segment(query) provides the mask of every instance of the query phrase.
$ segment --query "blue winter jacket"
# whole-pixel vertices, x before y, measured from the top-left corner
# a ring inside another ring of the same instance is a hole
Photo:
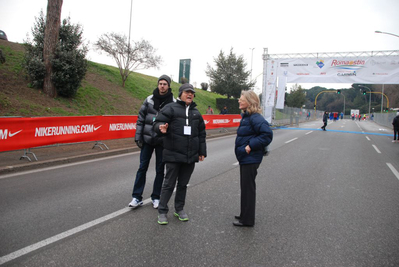
[[[262,162],[263,156],[264,147],[270,144],[273,137],[273,133],[269,126],[268,122],[265,120],[261,114],[257,113],[250,115],[246,112],[241,114],[242,118],[239,126],[237,130],[237,135],[235,143],[235,151],[236,157],[240,165],[249,164],[256,164]],[[245,148],[248,144],[252,151],[248,154],[246,153]]]

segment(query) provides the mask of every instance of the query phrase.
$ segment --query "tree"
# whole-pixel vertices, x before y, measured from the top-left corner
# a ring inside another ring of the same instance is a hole
[[[56,89],[51,79],[53,73],[52,64],[52,60],[58,43],[60,24],[61,11],[63,0],[48,0],[47,11],[46,23],[44,35],[43,57],[45,70],[43,89],[44,93],[45,93],[51,97],[56,97],[57,95]]]
[[[287,95],[287,106],[289,107],[293,107],[300,108],[304,105],[306,101],[306,97],[305,92],[300,85],[295,84],[291,89],[291,93]]]
[[[128,41],[126,36],[115,33],[106,33],[101,36],[95,44],[96,49],[104,52],[115,60],[119,69],[122,80],[122,86],[124,87],[127,79],[132,70],[146,69],[159,66],[162,61],[161,57],[154,55],[156,51],[148,41],[143,40],[135,42],[132,46]]]
[[[49,95],[53,97],[57,95],[68,97],[74,96],[79,88],[87,70],[87,62],[85,58],[87,53],[87,47],[83,43],[83,31],[81,25],[72,25],[69,17],[64,19],[59,31],[56,48],[50,62],[52,71],[51,82],[57,92]],[[25,57],[25,67],[34,87],[39,88],[44,90],[44,86],[46,71],[43,52],[44,50],[44,40],[46,24],[42,11],[36,21],[32,29],[33,41],[27,40],[25,43],[26,50]]]
[[[206,73],[210,80],[211,81],[210,86],[212,91],[220,94],[225,95],[229,98],[232,96],[239,99],[242,90],[247,90],[254,86],[254,82],[247,82],[250,75],[250,71],[245,71],[246,65],[242,55],[238,57],[233,53],[233,49],[231,47],[230,54],[226,56],[221,50],[218,56],[214,61],[216,65],[215,70],[208,63]]]
[[[209,87],[208,83],[203,82],[202,84],[201,82],[201,88],[202,90],[207,91],[207,90]]]

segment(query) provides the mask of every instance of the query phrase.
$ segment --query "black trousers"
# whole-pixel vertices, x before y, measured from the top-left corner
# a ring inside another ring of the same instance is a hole
[[[255,225],[255,215],[256,193],[256,185],[255,181],[257,174],[257,170],[260,164],[248,164],[244,165],[240,165],[240,179],[241,197],[241,201],[240,222],[247,225]]]
[[[167,214],[169,210],[168,203],[173,193],[177,181],[175,200],[174,204],[176,212],[180,212],[184,208],[186,196],[187,188],[187,184],[188,184],[195,167],[195,163],[188,164],[184,163],[166,163],[166,174],[163,183],[161,193],[160,201],[158,209],[159,214]]]

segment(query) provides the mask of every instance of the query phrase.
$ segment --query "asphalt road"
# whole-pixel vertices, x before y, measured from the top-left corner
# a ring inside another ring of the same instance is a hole
[[[197,164],[191,180],[185,209],[190,218],[190,222],[181,222],[170,214],[168,226],[157,225],[157,212],[149,203],[153,178],[155,174],[153,163],[149,168],[144,196],[146,205],[136,210],[125,208],[130,201],[134,177],[139,163],[138,152],[21,173],[0,176],[0,262],[7,266],[399,266],[399,143],[391,143],[392,131],[370,122],[345,120],[328,124],[326,132],[320,131],[321,122],[303,123],[297,128],[275,130],[270,156],[266,157],[258,170],[256,224],[254,228],[236,228],[232,223],[239,210],[239,168],[233,152],[234,135],[208,140],[208,158]],[[170,204],[173,211],[173,200]]]

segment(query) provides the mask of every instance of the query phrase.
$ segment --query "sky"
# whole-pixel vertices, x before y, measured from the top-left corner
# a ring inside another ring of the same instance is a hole
[[[202,82],[211,83],[205,72],[208,64],[214,68],[214,60],[221,51],[229,53],[231,48],[237,56],[242,56],[247,64],[247,70],[252,70],[252,78],[256,78],[255,92],[262,92],[263,52],[266,47],[269,54],[282,54],[326,52],[349,52],[395,50],[399,50],[399,38],[391,35],[374,33],[378,30],[399,35],[399,0],[274,0],[248,0],[244,1],[228,0],[203,0],[199,1],[187,0],[107,0],[63,0],[61,19],[70,17],[73,24],[82,24],[84,40],[89,46],[88,59],[95,62],[116,66],[113,59],[95,50],[93,45],[102,34],[113,32],[129,36],[130,11],[132,2],[131,40],[148,40],[163,59],[163,64],[157,69],[139,70],[138,72],[157,77],[166,74],[178,81],[180,59],[191,59],[191,69],[190,82],[198,88]],[[9,41],[23,43],[31,33],[31,29],[41,10],[46,13],[48,0],[0,0],[0,29],[6,32]],[[317,84],[298,84],[307,90],[316,85],[330,88],[349,88],[351,84]],[[294,85],[288,84],[289,89]]]

